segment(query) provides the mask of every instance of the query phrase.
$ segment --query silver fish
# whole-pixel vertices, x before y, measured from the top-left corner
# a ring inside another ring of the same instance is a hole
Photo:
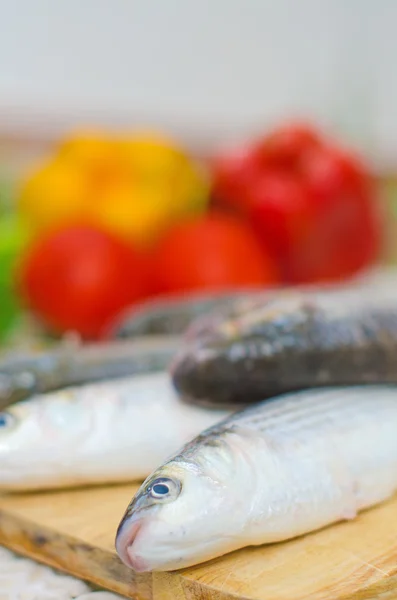
[[[141,373],[166,369],[180,344],[179,337],[153,336],[153,338],[137,338],[133,340],[107,342],[81,345],[78,341],[68,341],[60,343],[50,350],[35,352],[12,353],[0,362],[0,410],[13,403],[35,394],[48,392],[68,386],[81,384]]]
[[[38,395],[15,404],[0,414],[0,490],[25,490],[142,480],[160,463],[184,443],[199,433],[202,429],[218,422],[229,413],[222,411],[211,411],[184,404],[179,399],[166,372],[159,372],[68,388],[42,395]]]
[[[342,520],[354,519],[358,512],[388,499],[397,489],[397,386],[378,385],[320,389],[287,394],[245,409],[200,434],[149,476],[131,502],[120,524],[116,538],[116,548],[122,562],[137,571],[168,571],[186,567],[212,559],[246,546],[266,544],[290,539]]]

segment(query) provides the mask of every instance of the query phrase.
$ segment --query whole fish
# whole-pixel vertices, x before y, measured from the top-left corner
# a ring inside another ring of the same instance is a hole
[[[0,414],[0,489],[11,490],[26,490],[139,480],[143,480],[152,470],[180,446],[203,429],[219,421],[227,415],[226,411],[211,411],[180,402],[167,373],[159,372],[68,388],[42,395],[37,395],[15,404]]]
[[[182,335],[192,322],[199,317],[206,316],[208,312],[219,311],[223,314],[227,313],[229,309],[234,307],[239,300],[257,296],[267,292],[262,289],[258,290],[249,288],[226,292],[221,292],[209,294],[202,293],[188,294],[187,296],[175,297],[147,301],[136,307],[129,308],[119,316],[110,326],[106,336],[110,338],[121,339],[147,335]]]
[[[272,286],[239,288],[213,291],[192,292],[147,300],[122,312],[108,328],[107,337],[117,339],[148,335],[183,335],[188,330],[188,338],[216,329],[217,325],[227,317],[237,316],[256,306],[264,300],[279,294],[280,290],[293,289],[305,290],[332,289],[366,283],[372,283],[384,277],[385,269],[363,275],[357,275],[348,281],[318,284],[307,284],[299,286],[289,287]],[[391,269],[386,269],[388,278]]]
[[[259,299],[251,300],[226,318],[218,320],[213,328],[200,327],[197,335],[187,332],[184,342],[169,367],[176,387],[186,400],[195,403],[229,405],[253,403],[282,393],[320,386],[337,385],[352,385],[368,383],[397,382],[397,276],[373,278],[373,285],[361,282],[354,285],[316,290],[285,290]]]
[[[388,499],[397,489],[397,386],[380,385],[310,390],[282,396],[245,409],[200,434],[149,476],[131,502],[120,524],[116,538],[116,549],[123,563],[137,571],[167,571],[186,567],[212,559],[246,546],[259,545],[290,539],[342,520],[354,519],[358,512]]]
[[[201,311],[189,321],[188,325],[182,333],[184,340],[202,342],[205,337],[213,340],[219,335],[224,335],[224,321],[230,321],[237,323],[249,313],[262,308],[271,301],[273,302],[292,294],[309,294],[313,292],[325,292],[359,288],[377,285],[390,285],[392,281],[397,287],[397,270],[393,268],[382,268],[355,276],[348,280],[297,285],[270,287],[248,291],[240,294],[235,293],[225,302],[214,303],[213,306],[202,312]]]
[[[179,337],[155,336],[149,339],[139,338],[132,340],[81,345],[77,342],[61,342],[51,350],[18,354],[12,353],[0,362],[0,410],[13,403],[37,393],[43,393],[65,387],[140,373],[166,369],[180,344]]]

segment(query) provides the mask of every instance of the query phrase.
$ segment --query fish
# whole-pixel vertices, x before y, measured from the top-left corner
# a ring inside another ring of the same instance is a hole
[[[181,333],[185,341],[201,341],[206,337],[217,336],[218,330],[222,334],[225,321],[237,321],[248,313],[261,308],[270,301],[274,301],[287,295],[308,294],[315,292],[323,292],[361,288],[365,286],[374,285],[397,284],[397,269],[384,267],[354,276],[347,280],[328,282],[287,285],[268,286],[230,295],[226,301],[215,302],[204,311],[199,311],[188,323]]]
[[[176,336],[154,336],[149,338],[138,338],[126,340],[112,340],[90,344],[81,344],[72,340],[61,341],[50,349],[41,351],[13,352],[3,358],[0,362],[0,410],[14,403],[38,393],[44,393],[69,386],[110,379],[151,371],[155,372],[166,369],[180,345],[180,338]]]
[[[397,491],[397,385],[381,385],[323,388],[305,390],[276,397],[237,412],[199,434],[149,475],[129,504],[118,528],[115,540],[116,551],[124,564],[137,572],[172,571],[196,565],[248,546],[258,546],[289,540],[318,530],[338,522],[355,519],[361,511],[388,500]]]
[[[106,337],[110,339],[129,339],[137,336],[156,335],[183,335],[193,321],[208,314],[220,311],[224,315],[231,309],[233,309],[240,299],[254,298],[265,293],[264,289],[249,289],[242,288],[227,292],[197,293],[180,296],[151,300],[141,303],[136,307],[129,307],[115,319],[106,330]]]
[[[105,336],[110,339],[122,339],[152,335],[186,335],[190,338],[215,329],[223,318],[231,318],[255,307],[265,299],[278,295],[280,291],[293,289],[305,291],[333,289],[376,281],[395,272],[389,269],[378,269],[374,272],[352,276],[348,281],[322,282],[321,284],[309,283],[293,286],[284,284],[248,287],[239,287],[222,290],[214,290],[189,292],[150,299],[123,310],[107,328]]]
[[[236,305],[233,311],[224,317],[213,318],[210,325],[192,323],[169,366],[174,385],[185,401],[208,406],[224,405],[230,407],[253,403],[284,393],[323,386],[387,383],[397,383],[397,276],[390,274],[360,280],[348,285],[313,289],[285,289],[261,298],[249,299]]]
[[[5,491],[51,489],[131,481],[143,481],[147,475],[180,446],[203,429],[223,419],[228,413],[223,410],[209,410],[181,403],[167,372],[161,371],[70,387],[45,394],[38,394],[14,404],[0,414],[0,489]]]

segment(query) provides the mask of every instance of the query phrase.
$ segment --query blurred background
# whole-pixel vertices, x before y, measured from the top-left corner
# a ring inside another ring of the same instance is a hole
[[[395,172],[397,160],[397,72],[395,68],[397,4],[392,0],[200,0],[167,0],[94,0],[59,2],[18,0],[2,2],[2,28],[0,41],[0,332],[3,347],[29,340],[53,339],[72,331],[85,339],[99,339],[123,310],[153,298],[191,295],[229,289],[345,280],[364,270],[395,261]]]

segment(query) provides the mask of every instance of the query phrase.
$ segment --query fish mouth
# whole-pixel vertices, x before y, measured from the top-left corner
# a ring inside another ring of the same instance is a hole
[[[117,533],[115,543],[117,554],[125,565],[137,572],[145,572],[149,570],[149,567],[142,557],[137,554],[134,550],[134,544],[142,528],[143,523],[141,518],[129,519],[122,523]]]

